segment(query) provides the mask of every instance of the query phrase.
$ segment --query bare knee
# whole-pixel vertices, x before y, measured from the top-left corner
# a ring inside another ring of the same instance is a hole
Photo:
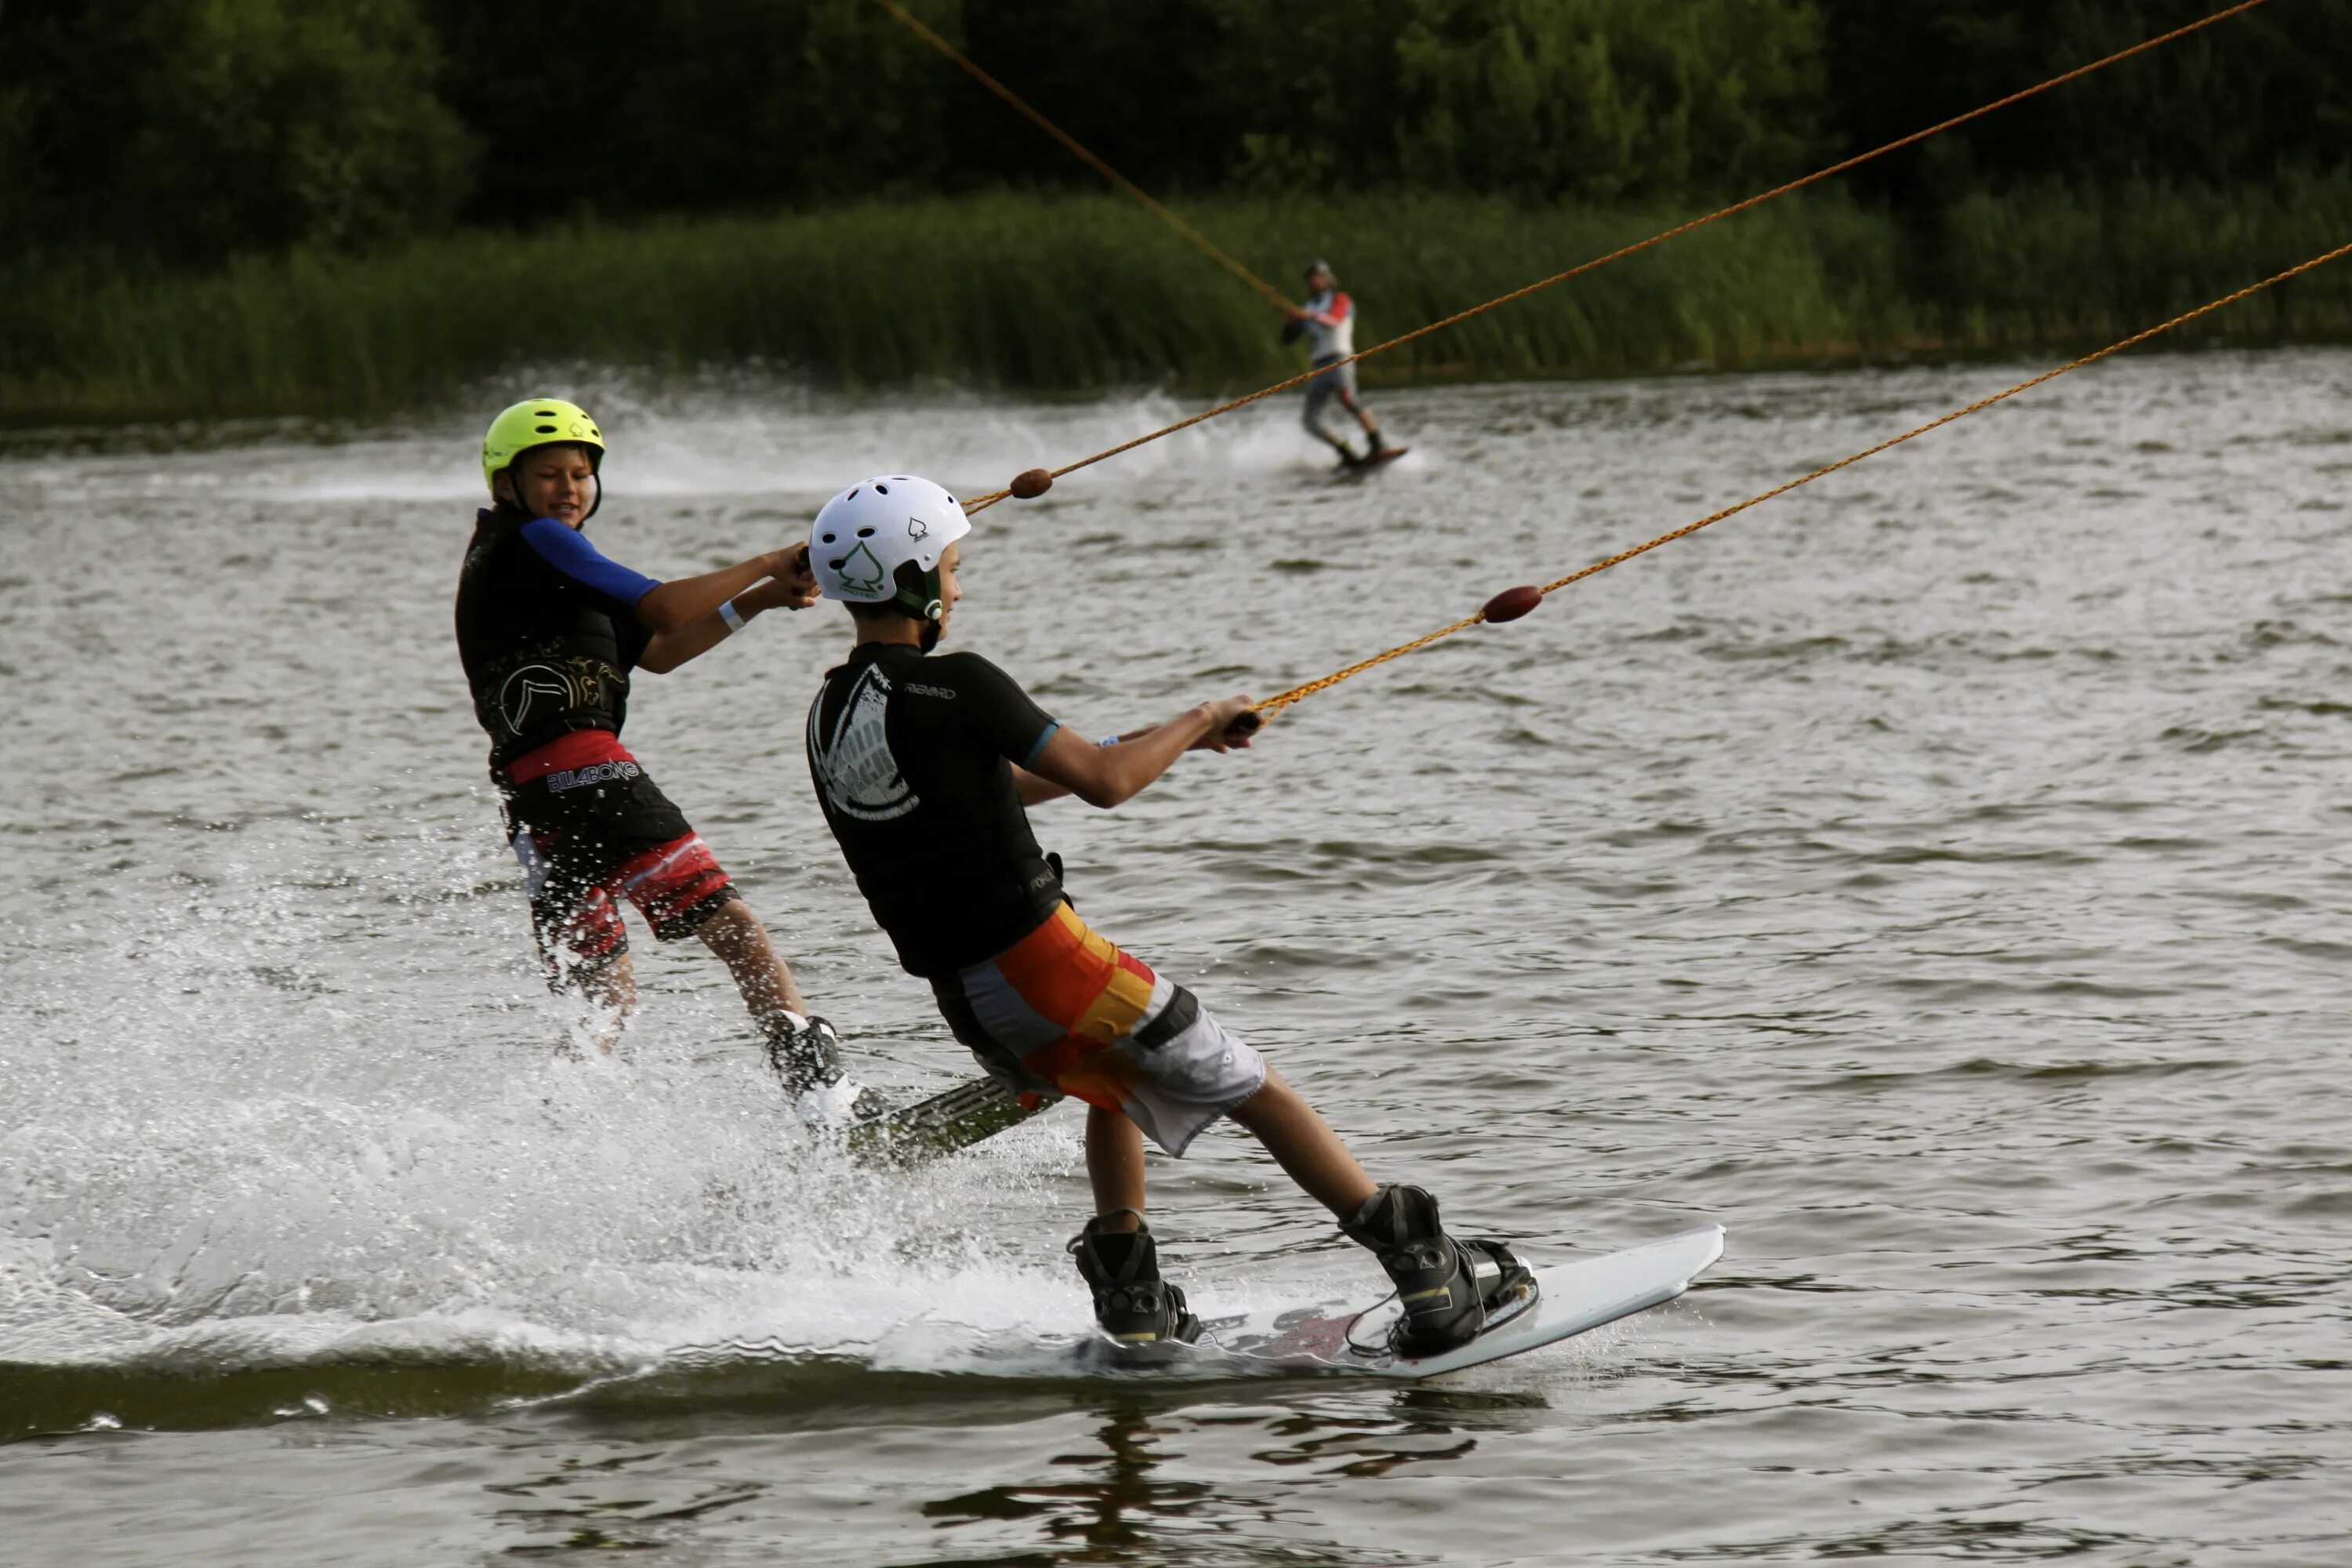
[[[1229,1118],[1243,1127],[1255,1132],[1259,1122],[1301,1110],[1312,1110],[1269,1063],[1259,1088],[1228,1112]]]

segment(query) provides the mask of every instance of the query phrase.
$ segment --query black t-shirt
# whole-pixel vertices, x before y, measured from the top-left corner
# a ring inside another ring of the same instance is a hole
[[[552,519],[532,519],[502,508],[481,511],[463,563],[456,606],[457,639],[479,721],[494,741],[489,762],[495,770],[568,732],[591,728],[619,732],[625,721],[630,672],[653,635],[635,617],[633,606],[658,584],[603,556],[576,531]]]
[[[1011,767],[1032,763],[1057,726],[1005,672],[974,653],[926,656],[908,644],[860,644],[846,663],[830,671],[810,710],[806,747],[818,801],[868,904],[910,973],[931,978],[984,961],[1035,929],[1063,902],[1059,874],[1039,849],[1018,796]]]

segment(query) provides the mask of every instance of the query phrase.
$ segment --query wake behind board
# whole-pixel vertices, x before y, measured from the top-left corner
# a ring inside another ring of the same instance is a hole
[[[1129,1361],[1105,1338],[1087,1343],[1082,1360],[1117,1369],[1151,1367],[1184,1375],[1354,1375],[1412,1381],[1459,1371],[1549,1345],[1676,1299],[1723,1251],[1725,1230],[1712,1224],[1608,1256],[1535,1268],[1538,1289],[1533,1300],[1463,1345],[1425,1357],[1399,1356],[1389,1343],[1402,1310],[1391,1297],[1373,1306],[1336,1304],[1272,1310],[1206,1321],[1201,1343],[1162,1351],[1147,1361]]]

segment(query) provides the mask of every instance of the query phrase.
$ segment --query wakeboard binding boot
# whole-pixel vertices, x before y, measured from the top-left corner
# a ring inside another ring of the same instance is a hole
[[[1421,1188],[1406,1185],[1382,1185],[1341,1229],[1348,1237],[1370,1249],[1393,1283],[1403,1311],[1392,1342],[1399,1354],[1422,1358],[1465,1344],[1501,1317],[1513,1315],[1536,1294],[1533,1273],[1503,1243],[1484,1239],[1456,1240],[1443,1231],[1436,1198]]]
[[[842,1064],[838,1035],[824,1018],[784,1013],[770,1022],[764,1033],[767,1054],[787,1096],[803,1120],[812,1125],[839,1127],[883,1114],[889,1107],[877,1092],[847,1078]]]
[[[1066,1246],[1092,1292],[1097,1321],[1106,1334],[1122,1347],[1136,1348],[1197,1340],[1202,1331],[1198,1319],[1189,1310],[1181,1289],[1160,1278],[1153,1236],[1139,1214],[1129,1208],[1094,1217]],[[1108,1228],[1111,1221],[1133,1214],[1138,1224],[1132,1232]]]

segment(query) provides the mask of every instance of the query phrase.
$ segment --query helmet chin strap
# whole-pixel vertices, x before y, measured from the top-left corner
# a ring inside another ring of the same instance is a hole
[[[943,605],[940,592],[940,573],[936,568],[926,572],[910,561],[901,564],[894,574],[895,593],[890,602],[892,607],[922,624],[919,648],[926,653],[934,650],[942,634]]]

